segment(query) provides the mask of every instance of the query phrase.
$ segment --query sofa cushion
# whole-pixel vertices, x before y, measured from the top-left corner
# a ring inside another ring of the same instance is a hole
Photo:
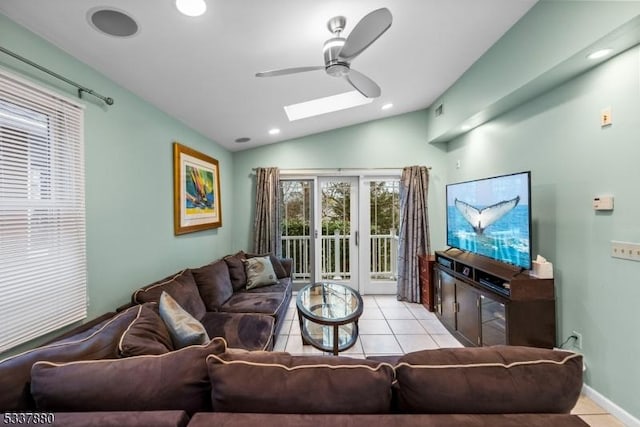
[[[121,357],[129,357],[138,355],[163,354],[175,349],[174,348],[171,337],[165,323],[159,315],[159,308],[157,303],[146,303],[140,306],[137,316],[121,336],[118,345],[119,353]]]
[[[227,353],[206,357],[212,389],[211,393],[213,410],[224,412],[326,414],[384,413],[390,411],[391,387],[394,377],[393,367],[389,364],[336,356],[293,356],[287,353],[252,352],[243,354]]]
[[[398,427],[523,427],[588,427],[577,415],[557,414],[500,414],[492,415],[428,414],[278,414],[226,413],[213,412],[194,414],[189,423],[189,427],[208,427],[213,426],[236,427],[256,426],[265,427],[280,427],[284,426],[307,427]]]
[[[106,412],[102,411],[94,412],[55,412],[55,417],[54,426],[65,427],[147,427],[151,426],[156,427],[186,427],[189,422],[189,417],[184,411],[178,410],[173,411],[110,411]]]
[[[257,257],[243,260],[245,267],[245,271],[247,279],[246,285],[246,289],[250,289],[270,285],[277,283],[277,278],[274,271],[269,257]]]
[[[415,413],[456,413],[460,414],[513,413],[567,413],[573,408],[579,396],[582,385],[582,356],[572,352],[517,346],[496,346],[476,348],[452,348],[420,351],[404,355],[396,366],[396,373],[398,381],[398,404],[400,411]]]
[[[227,263],[222,259],[196,269],[192,269],[192,273],[207,311],[217,311],[220,306],[230,298],[234,291],[231,280]]]
[[[210,337],[219,336],[224,337],[230,347],[246,349],[247,350],[270,350],[273,345],[272,341],[275,328],[275,319],[271,316],[262,314],[244,313],[235,313],[209,312],[201,320]]]
[[[245,292],[234,294],[223,306],[222,304],[220,311],[226,312],[245,313],[261,313],[275,316],[283,310],[287,308],[283,306],[286,295],[282,293],[254,293]]]
[[[32,378],[31,391],[39,411],[132,411],[183,410],[190,414],[200,411],[211,411],[210,388],[205,360],[207,355],[223,353],[227,347],[223,338],[215,338],[207,345],[199,345],[191,346],[161,355],[150,355],[111,360],[81,361],[60,364],[44,361],[34,363],[31,374]]]
[[[287,277],[288,278],[278,279],[277,283],[256,288],[248,289],[243,289],[237,292],[244,293],[286,293],[291,294],[291,279]]]
[[[234,292],[244,288],[246,284],[246,276],[244,263],[242,262],[245,257],[244,251],[240,251],[233,255],[229,255],[223,258],[228,267],[230,278]]]
[[[245,259],[248,259],[258,257],[269,257],[271,264],[276,275],[277,279],[281,279],[289,276],[288,275],[279,258],[272,254],[273,253],[255,254],[248,253],[243,255],[245,255]]]
[[[65,362],[83,359],[90,360],[118,357],[118,339],[138,315],[141,306],[134,306],[114,316],[91,329],[80,334],[77,338],[69,337],[60,342],[56,342],[15,355],[0,361],[0,412],[34,409],[35,405],[30,393],[30,375],[32,366],[36,361],[46,360],[57,362]]]
[[[198,320],[202,318],[207,310],[201,297],[194,279],[191,270],[187,269],[175,274],[167,277],[144,287],[138,290],[133,294],[132,299],[134,303],[139,304],[147,302],[159,302],[162,292],[165,291],[169,294],[176,300],[178,304]]]
[[[161,295],[159,307],[159,313],[167,328],[175,348],[182,348],[190,345],[199,344],[207,344],[210,340],[208,335],[203,325],[179,305],[168,293],[163,291]]]

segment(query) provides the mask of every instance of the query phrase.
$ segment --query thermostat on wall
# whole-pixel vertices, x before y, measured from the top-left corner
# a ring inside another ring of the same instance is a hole
[[[613,210],[613,196],[596,196],[593,200],[593,209],[596,210]]]

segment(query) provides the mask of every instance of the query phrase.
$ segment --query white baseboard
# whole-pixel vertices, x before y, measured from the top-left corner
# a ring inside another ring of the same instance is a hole
[[[623,423],[626,427],[640,427],[640,421],[636,418],[594,389],[585,384],[582,389],[583,394],[589,398]]]

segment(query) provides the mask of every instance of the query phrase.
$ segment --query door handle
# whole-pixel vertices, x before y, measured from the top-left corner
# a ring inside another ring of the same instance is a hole
[[[355,245],[358,246],[359,246],[359,232],[357,231],[355,231]]]
[[[314,230],[314,239],[317,239],[318,237],[318,230],[316,230],[318,229]]]

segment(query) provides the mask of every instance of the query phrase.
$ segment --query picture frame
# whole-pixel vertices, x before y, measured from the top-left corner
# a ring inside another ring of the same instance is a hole
[[[222,209],[220,195],[220,177],[218,160],[183,145],[178,142],[173,142],[173,149],[174,213],[174,234],[179,235],[209,229],[217,228],[222,226]]]

